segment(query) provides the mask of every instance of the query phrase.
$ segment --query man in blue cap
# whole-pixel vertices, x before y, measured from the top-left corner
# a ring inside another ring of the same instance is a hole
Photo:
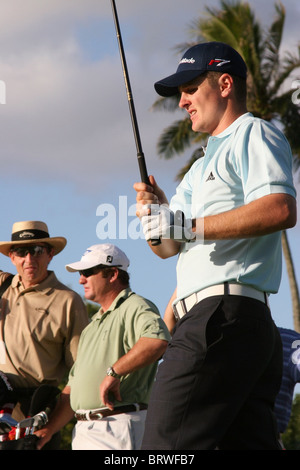
[[[210,42],[193,46],[182,57],[176,73],[156,83],[154,88],[162,96],[179,95],[179,107],[188,111],[193,131],[209,133],[209,137],[204,157],[197,160],[184,177],[170,203],[154,178],[150,175],[151,186],[140,182],[134,185],[137,192],[137,213],[141,220],[145,237],[154,253],[163,259],[179,254],[177,269],[177,297],[173,305],[176,324],[172,340],[159,367],[149,406],[142,449],[236,449],[245,450],[280,449],[273,410],[275,398],[281,383],[282,351],[279,333],[272,319],[268,303],[269,294],[278,292],[281,275],[281,230],[294,226],[296,222],[296,194],[292,178],[292,157],[290,147],[282,133],[271,124],[253,116],[246,108],[247,70],[244,60],[234,49],[224,43]],[[155,245],[149,242],[158,237],[162,243]]]

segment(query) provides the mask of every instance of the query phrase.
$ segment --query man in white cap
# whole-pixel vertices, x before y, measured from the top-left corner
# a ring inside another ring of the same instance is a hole
[[[79,282],[83,285],[86,299],[99,303],[101,307],[81,335],[77,359],[69,375],[69,382],[61,394],[60,401],[47,426],[36,433],[42,439],[38,445],[41,448],[55,432],[59,430],[75,415],[78,421],[74,429],[72,445],[73,450],[136,450],[140,448],[150,390],[156,373],[157,362],[165,351],[170,337],[167,329],[155,305],[151,302],[134,293],[129,286],[128,258],[117,246],[110,244],[94,245],[87,249],[80,261],[67,265],[66,269],[71,272],[80,272]]]
[[[30,406],[30,401],[33,394],[40,385],[51,385],[57,388],[73,364],[76,357],[79,338],[82,331],[88,323],[88,315],[83,301],[79,295],[57,280],[54,272],[48,270],[48,266],[53,257],[63,250],[67,242],[64,237],[50,237],[47,225],[43,222],[37,221],[16,222],[12,229],[11,241],[0,242],[0,252],[10,258],[17,271],[16,275],[12,277],[9,273],[0,272],[0,284],[4,289],[1,300],[0,335],[0,369],[6,376],[18,398],[13,414],[14,418],[18,421],[27,417]],[[9,284],[6,289],[5,283]]]

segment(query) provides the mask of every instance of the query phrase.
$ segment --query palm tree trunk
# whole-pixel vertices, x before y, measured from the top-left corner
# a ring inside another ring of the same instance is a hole
[[[282,243],[283,251],[285,259],[287,271],[291,294],[292,304],[293,317],[294,327],[295,331],[300,332],[300,304],[299,291],[296,279],[296,276],[290,249],[286,231],[284,230],[282,233]]]

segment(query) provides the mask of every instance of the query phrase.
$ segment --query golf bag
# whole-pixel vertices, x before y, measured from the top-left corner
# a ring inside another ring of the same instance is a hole
[[[55,406],[56,401],[56,397],[60,391],[58,388],[50,385],[40,385],[34,392],[30,401],[30,405],[27,418],[19,422],[15,421],[11,416],[12,407],[10,412],[9,404],[7,401],[2,411],[2,415],[0,418],[0,450],[36,450],[36,447],[38,439],[33,433],[47,423],[48,418]],[[59,433],[53,437],[55,442],[54,447],[58,450],[59,444],[58,440],[60,439]],[[50,450],[51,448],[51,444],[52,440],[42,449],[47,450],[47,445]],[[17,395],[18,390],[14,391]]]

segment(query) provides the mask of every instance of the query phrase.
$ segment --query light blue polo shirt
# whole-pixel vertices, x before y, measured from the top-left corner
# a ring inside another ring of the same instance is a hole
[[[169,205],[173,211],[179,209],[183,211],[187,218],[203,217],[228,211],[270,194],[283,193],[296,197],[292,174],[292,156],[290,147],[284,135],[270,123],[254,117],[251,113],[246,113],[233,122],[227,129],[218,135],[209,138],[205,156],[196,161],[183,179]],[[277,293],[280,283],[282,266],[281,243],[281,231],[261,237],[233,240],[206,240],[183,244],[177,266],[177,286],[178,298],[183,298],[206,287],[227,281],[243,283],[269,293]]]

